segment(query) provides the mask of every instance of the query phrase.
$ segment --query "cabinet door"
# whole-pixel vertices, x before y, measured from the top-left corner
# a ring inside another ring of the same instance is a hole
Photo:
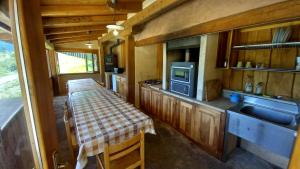
[[[188,136],[191,136],[191,128],[192,116],[194,113],[195,109],[194,104],[182,101],[178,101],[179,117],[179,129],[183,132]]]
[[[121,81],[119,76],[116,76],[116,93],[120,93],[120,91]]]
[[[162,115],[162,93],[158,91],[152,90],[151,93],[151,113],[156,116],[160,119],[161,119]]]
[[[205,107],[203,106],[197,106],[195,113],[193,114],[192,127],[192,139],[193,139],[204,147],[212,152],[216,155],[218,155],[218,146],[219,148],[220,141],[223,141],[223,135],[220,134],[220,128],[223,127],[221,121],[221,117],[222,113]]]
[[[141,98],[140,102],[141,100],[140,104],[141,102],[141,107],[146,113],[150,113],[151,105],[151,91],[150,89],[145,87],[141,87],[140,100]]]
[[[176,128],[177,126],[178,128],[178,114],[179,116],[177,109],[176,105],[177,107],[176,99],[173,97],[167,95],[163,95],[163,101],[162,120],[166,122]]]
[[[120,96],[124,99],[126,100],[127,96],[127,87],[126,78],[121,78],[120,80],[120,84],[119,91],[120,89],[119,93],[120,91]]]

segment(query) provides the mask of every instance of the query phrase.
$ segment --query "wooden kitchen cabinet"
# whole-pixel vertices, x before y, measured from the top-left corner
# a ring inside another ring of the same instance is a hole
[[[204,106],[198,105],[195,110],[195,111],[192,116],[192,127],[191,138],[198,143],[205,149],[210,152],[214,155],[218,157],[220,157],[222,153],[223,148],[223,144],[224,126],[225,118],[224,114],[215,110],[208,108]]]
[[[163,99],[162,103],[163,107],[162,112],[162,121],[163,121],[171,125],[176,128],[178,127],[179,113],[179,111],[177,111],[177,99],[173,97],[167,95],[163,95],[162,99]]]
[[[140,89],[140,103],[142,110],[143,110],[147,113],[151,113],[151,89],[146,87],[141,86]]]
[[[151,114],[152,114],[159,118],[160,119],[162,119],[162,96],[163,94],[159,91],[151,90]]]
[[[120,97],[124,99],[125,100],[127,100],[127,83],[126,78],[120,78],[118,85]]]
[[[191,137],[192,127],[192,117],[195,111],[195,107],[193,103],[186,102],[184,101],[178,100],[178,104],[179,118],[179,130],[183,132],[186,135],[190,137]]]
[[[125,77],[117,76],[116,77],[116,94],[120,97],[125,100],[127,100],[127,82]]]

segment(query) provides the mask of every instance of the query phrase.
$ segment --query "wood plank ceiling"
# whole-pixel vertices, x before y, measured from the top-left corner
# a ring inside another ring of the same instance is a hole
[[[44,30],[45,35],[47,40],[54,44],[70,43],[71,42],[88,41],[97,40],[103,33],[107,33],[106,25],[111,24],[115,24],[116,21],[122,21],[127,19],[127,13],[133,13],[138,12],[142,10],[142,6],[143,0],[45,0],[41,0],[41,14],[43,22]],[[112,3],[114,1],[117,3]]]

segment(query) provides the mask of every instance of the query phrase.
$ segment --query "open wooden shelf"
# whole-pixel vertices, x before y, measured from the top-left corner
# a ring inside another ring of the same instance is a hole
[[[276,68],[243,68],[231,67],[231,69],[245,71],[262,71],[271,72],[275,72],[290,73],[300,73],[300,70],[292,69]]]
[[[270,43],[256,44],[240,45],[233,46],[233,49],[243,50],[247,50],[264,49],[281,48],[293,48],[300,47],[300,42],[286,42],[284,43]]]

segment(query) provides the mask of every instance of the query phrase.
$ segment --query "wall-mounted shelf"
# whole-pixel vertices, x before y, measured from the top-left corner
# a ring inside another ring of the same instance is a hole
[[[290,73],[300,73],[300,70],[291,69],[277,68],[243,68],[231,67],[231,69],[245,71],[262,71],[271,72],[275,72]]]
[[[300,42],[287,42],[283,43],[271,43],[257,44],[241,45],[239,45],[233,46],[233,49],[244,50],[262,49],[266,49],[279,48],[291,48],[300,47]]]

